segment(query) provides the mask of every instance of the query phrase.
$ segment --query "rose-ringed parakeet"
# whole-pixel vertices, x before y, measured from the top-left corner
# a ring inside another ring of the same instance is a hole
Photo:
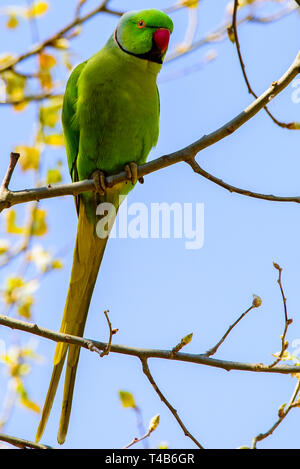
[[[94,177],[96,191],[85,193],[75,198],[78,217],[78,225],[71,277],[60,331],[67,334],[82,336],[95,283],[108,237],[97,237],[96,226],[99,218],[96,214],[97,206],[104,201],[113,204],[117,213],[121,196],[125,196],[134,186],[137,181],[137,166],[144,163],[152,147],[156,145],[159,131],[159,96],[156,83],[156,79],[162,64],[173,28],[172,20],[162,11],[148,10],[128,12],[122,16],[114,33],[103,48],[91,58],[76,67],[69,78],[64,97],[62,116],[63,129],[70,173],[74,182]],[[68,428],[76,373],[81,347],[64,343],[58,343],[55,351],[53,372],[36,437],[37,442],[41,438],[49,416],[65,360],[67,360],[61,415],[57,439],[60,444],[64,443]],[[125,168],[129,181],[121,183],[110,188],[106,187],[105,175],[120,173]]]

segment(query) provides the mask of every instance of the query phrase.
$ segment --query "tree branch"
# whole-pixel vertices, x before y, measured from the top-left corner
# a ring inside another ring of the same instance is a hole
[[[278,278],[277,282],[279,286],[282,298],[284,313],[284,330],[281,336],[281,350],[276,359],[270,366],[270,368],[271,368],[277,365],[282,359],[286,350],[287,350],[288,346],[288,341],[286,341],[286,337],[289,325],[294,321],[290,318],[288,318],[287,305],[287,299],[286,299],[282,284],[282,269],[278,264],[274,262],[274,264],[273,262],[274,268],[278,270]]]
[[[205,354],[207,357],[214,355],[225,340],[235,326],[248,314],[251,310],[255,308],[254,304],[252,304],[245,312],[241,314],[237,320],[228,328],[226,332],[222,337],[217,343],[217,344],[208,350],[207,351]]]
[[[179,50],[169,53],[167,57],[164,62],[165,63],[178,59],[197,50],[201,47],[213,43],[220,42],[228,38],[228,28],[232,28],[232,22],[226,22],[201,38],[192,43],[187,49]],[[287,7],[283,8],[279,11],[274,14],[266,16],[258,16],[251,14],[251,13],[241,18],[237,21],[237,25],[241,25],[247,23],[267,24],[272,23],[279,20],[296,11],[297,10],[297,6],[288,5]]]
[[[300,197],[280,197],[255,193],[231,186],[206,172],[195,161],[195,156],[203,150],[230,135],[254,116],[271,100],[286,88],[297,75],[300,71],[300,51],[293,63],[285,73],[278,81],[274,81],[271,85],[260,97],[255,100],[239,114],[216,130],[194,142],[186,147],[174,152],[160,157],[143,165],[138,168],[138,179],[146,175],[158,170],[183,161],[191,165],[193,169],[204,177],[231,191],[257,198],[262,198],[266,200],[290,202],[300,202]],[[19,191],[0,191],[0,211],[13,205],[31,201],[55,197],[65,195],[77,195],[83,192],[95,190],[94,180],[84,180],[76,183],[53,186],[49,186]],[[127,174],[123,170],[120,174],[107,176],[107,186],[111,187],[116,184],[127,180]]]
[[[151,384],[153,388],[160,398],[161,400],[167,407],[175,418],[181,428],[186,436],[190,438],[196,445],[199,449],[204,449],[203,447],[198,441],[188,430],[182,421],[177,412],[177,411],[170,403],[163,394],[157,385],[152,375],[151,374],[147,361],[147,359],[141,359],[142,367],[144,373],[147,378]]]
[[[233,10],[231,30],[233,31],[236,47],[237,52],[242,72],[244,79],[248,89],[249,94],[251,94],[254,98],[258,97],[252,88],[247,75],[246,70],[241,51],[239,39],[237,29],[237,12],[239,4],[238,0],[234,0],[234,5]],[[292,130],[298,129],[296,122],[284,123],[275,118],[266,105],[264,108],[267,113],[274,123],[283,128],[286,128]]]
[[[54,94],[51,92],[43,92],[45,93],[36,94],[32,94],[23,96],[21,99],[9,99],[4,101],[0,101],[0,106],[18,105],[23,103],[38,102],[49,99],[62,98],[63,98],[63,94]]]
[[[41,444],[15,437],[0,433],[0,441],[2,441],[10,444],[16,447],[23,449],[29,448],[34,449],[54,449],[49,446]]]
[[[256,449],[257,445],[257,442],[261,441],[266,438],[270,436],[286,417],[292,408],[299,407],[300,407],[300,404],[299,399],[297,400],[298,395],[300,388],[300,380],[298,379],[294,390],[290,400],[287,406],[284,404],[279,408],[277,421],[273,424],[267,432],[259,434],[255,437],[253,438],[252,443],[252,449]]]
[[[11,152],[10,155],[10,159],[8,168],[3,180],[0,188],[0,192],[3,192],[8,191],[9,184],[14,170],[20,156],[20,154],[18,153]]]
[[[24,53],[18,56],[13,58],[7,63],[7,62],[0,66],[0,73],[11,69],[21,62],[28,58],[40,53],[48,46],[55,46],[55,42],[59,39],[65,36],[65,34],[71,30],[75,27],[84,23],[96,15],[101,12],[119,15],[119,12],[115,12],[107,8],[108,0],[103,0],[100,5],[87,14],[80,18],[76,16],[73,20],[54,34],[47,39],[35,45],[31,49]]]
[[[171,350],[145,349],[132,347],[121,345],[111,344],[110,353],[116,353],[130,356],[134,356],[142,360],[151,358],[155,358],[192,363],[215,367],[228,371],[233,370],[238,370],[242,371],[290,374],[299,372],[299,366],[287,365],[283,365],[272,368],[261,363],[252,363],[236,362],[210,358],[203,354],[191,354],[181,352],[172,357]],[[107,349],[107,343],[97,341],[53,331],[45,328],[40,327],[36,324],[23,321],[6,316],[0,315],[0,325],[30,333],[57,342],[62,342],[77,345],[92,351],[96,349],[101,350]]]

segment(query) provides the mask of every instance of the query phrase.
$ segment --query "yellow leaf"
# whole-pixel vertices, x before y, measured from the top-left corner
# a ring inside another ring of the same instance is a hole
[[[229,38],[232,43],[235,43],[235,35],[234,31],[232,27],[228,27],[227,29],[227,33]]]
[[[196,8],[198,6],[199,2],[199,0],[181,0],[181,4],[186,7],[191,8]]]
[[[53,260],[51,265],[52,269],[61,269],[63,267],[63,263],[58,259],[55,259]]]
[[[35,403],[29,399],[28,398],[27,396],[22,396],[20,399],[21,404],[30,410],[34,411],[32,412],[40,413],[41,411],[40,407]]]
[[[31,306],[32,306],[34,302],[34,298],[31,296],[27,296],[18,306],[18,312],[19,316],[29,319],[31,318]]]
[[[238,5],[239,7],[243,7],[249,4],[251,4],[256,0],[239,0]]]
[[[19,366],[19,375],[22,375],[23,376],[29,373],[31,368],[30,368],[29,364],[25,363],[21,363]]]
[[[54,56],[49,54],[43,53],[42,52],[39,56],[39,61],[40,67],[41,69],[45,69],[47,70],[55,66],[56,64],[56,60]]]
[[[6,67],[10,65],[10,63],[11,63],[15,60],[15,56],[10,53],[1,53],[0,56],[0,63],[1,67]]]
[[[53,128],[58,122],[60,118],[60,111],[62,107],[62,98],[58,97],[56,98],[51,100],[50,104],[41,108],[40,111],[40,115],[39,117],[41,122],[43,126],[45,126]]]
[[[9,70],[8,71],[3,72],[2,77],[6,85],[6,92],[9,97],[13,100],[17,101],[22,99],[24,96],[24,92],[26,84],[26,78],[21,76],[17,75]]]
[[[58,183],[62,181],[62,176],[60,170],[56,168],[52,169],[49,169],[47,173],[47,180],[46,178],[47,184],[53,184]]]
[[[22,405],[31,410],[38,413],[40,412],[40,407],[35,403],[29,399],[28,394],[21,380],[22,379],[17,379],[17,393],[18,393],[20,397],[20,401]]]
[[[44,1],[35,1],[31,7],[31,8],[28,9],[27,16],[29,17],[40,16],[47,12],[49,7],[48,2]]]
[[[25,227],[20,227],[16,225],[16,219],[17,215],[14,209],[10,209],[5,215],[5,217],[6,229],[7,233],[16,234],[24,234],[27,232],[26,231]]]
[[[6,24],[7,28],[12,29],[16,28],[18,26],[19,22],[16,16],[14,15],[10,15]]]
[[[20,157],[19,161],[21,168],[23,171],[32,170],[37,170],[39,167],[40,152],[38,148],[34,147],[30,147],[25,145],[20,145],[16,147],[15,148],[14,152],[20,153]]]
[[[41,70],[38,74],[40,82],[41,85],[43,89],[49,91],[52,89],[53,83],[52,76],[50,72],[45,69],[41,69]]]
[[[13,105],[13,109],[17,112],[21,112],[22,111],[27,107],[28,103],[25,101]]]
[[[62,134],[51,134],[53,135],[49,135],[45,136],[44,141],[46,144],[54,146],[64,146],[64,139]]]
[[[121,401],[122,406],[126,408],[128,407],[132,408],[136,408],[135,400],[134,399],[133,395],[129,392],[120,390],[119,392],[119,396]]]
[[[3,293],[3,297],[6,304],[11,304],[16,302],[20,297],[20,289],[24,286],[24,282],[21,277],[10,277],[6,280],[5,287]]]
[[[46,215],[46,211],[43,209],[36,208],[38,209],[35,209],[34,218],[32,228],[32,234],[35,236],[42,236],[47,233]]]

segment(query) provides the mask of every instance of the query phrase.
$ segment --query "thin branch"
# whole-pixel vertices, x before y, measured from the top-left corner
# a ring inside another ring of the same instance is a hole
[[[282,365],[271,368],[267,365],[260,363],[252,363],[236,362],[210,358],[202,354],[177,353],[173,358],[170,358],[171,350],[145,349],[126,346],[122,345],[112,344],[110,352],[131,356],[135,356],[141,360],[145,359],[154,358],[185,362],[210,366],[226,370],[226,371],[235,370],[254,372],[262,372],[271,373],[290,374],[299,372],[299,366],[293,365]],[[89,350],[105,350],[107,347],[107,343],[97,341],[53,331],[39,326],[36,324],[23,321],[6,316],[0,315],[0,325],[30,333],[57,342],[63,342],[80,346]]]
[[[106,349],[99,355],[102,357],[109,354],[111,349],[112,339],[113,335],[115,335],[118,331],[118,329],[113,329],[108,315],[109,311],[110,310],[105,310],[104,313],[105,316],[108,324],[109,330],[109,340]]]
[[[290,400],[287,406],[287,408],[285,404],[280,407],[278,413],[278,418],[277,420],[266,433],[262,433],[253,438],[252,443],[252,449],[256,449],[257,443],[258,442],[270,436],[286,417],[292,408],[299,407],[300,405],[300,401],[296,401],[298,393],[299,393],[300,389],[300,381],[298,378],[294,391]]]
[[[170,62],[180,58],[197,50],[205,45],[223,41],[228,38],[227,30],[232,27],[232,20],[231,22],[227,22],[218,27],[198,40],[193,42],[188,48],[181,50],[176,50],[168,54],[167,58],[165,59],[164,63]],[[258,16],[251,14],[245,16],[237,20],[237,25],[240,25],[250,23],[266,24],[274,22],[279,20],[296,11],[298,6],[290,4],[288,7],[284,8],[275,14],[267,16]]]
[[[159,423],[160,417],[159,415],[160,414],[156,415],[151,419],[149,424],[148,431],[145,433],[140,437],[136,437],[127,445],[122,449],[127,449],[134,445],[135,444],[144,440],[150,436],[156,429]]]
[[[11,152],[10,155],[10,159],[8,168],[3,180],[0,188],[0,192],[4,191],[2,192],[8,191],[9,184],[14,170],[20,156],[20,154],[18,153]]]
[[[29,448],[34,449],[53,449],[52,447],[41,444],[38,444],[34,442],[15,437],[0,433],[0,441],[2,441],[10,444],[16,447],[23,449]]]
[[[237,29],[237,12],[239,4],[239,0],[234,0],[234,5],[233,10],[231,30],[233,31],[235,42],[237,52],[242,72],[244,79],[248,89],[249,94],[251,94],[254,98],[258,97],[252,88],[247,75],[245,66],[241,52],[240,44]],[[273,115],[268,109],[266,105],[264,108],[267,113],[273,121],[274,123],[283,128],[286,128],[292,130],[298,129],[294,122],[286,123],[281,122],[273,116]]]
[[[207,173],[194,163],[194,159],[197,154],[208,147],[229,136],[253,117],[271,100],[286,88],[298,74],[300,71],[300,51],[294,61],[286,72],[278,81],[274,81],[271,85],[260,97],[255,100],[239,114],[222,126],[216,130],[194,142],[186,147],[174,152],[160,157],[143,165],[138,168],[138,179],[144,176],[160,169],[168,167],[179,162],[184,161],[195,167],[199,173],[205,174],[208,179],[213,180],[213,177]],[[70,184],[43,187],[18,191],[0,191],[0,211],[13,205],[26,202],[65,195],[77,195],[83,192],[95,190],[94,180],[84,180],[82,181]],[[127,180],[127,174],[123,170],[120,174],[107,176],[107,186],[111,187],[118,183],[123,182]],[[255,194],[255,197],[267,200],[290,202],[295,202],[299,203],[300,197],[279,197]],[[226,185],[237,192],[242,193],[247,192],[232,186]],[[224,185],[219,179],[218,181],[219,185]]]
[[[144,440],[150,436],[151,432],[149,431],[141,437],[135,437],[129,444],[122,448],[124,449],[128,449],[134,445]]]
[[[286,299],[282,284],[282,268],[276,263],[274,263],[274,268],[278,270],[278,278],[277,282],[279,286],[282,298],[284,313],[284,330],[282,335],[281,336],[281,350],[278,356],[274,362],[270,365],[270,369],[271,368],[277,365],[282,359],[286,350],[288,347],[288,343],[286,340],[286,336],[288,329],[289,325],[294,321],[290,318],[288,318],[287,307],[287,299]]]
[[[296,203],[300,203],[300,196],[288,197],[284,196],[276,196],[276,195],[253,192],[247,189],[239,188],[230,184],[215,176],[203,169],[195,159],[192,159],[185,162],[190,165],[194,172],[198,174],[208,180],[227,190],[231,193],[236,193],[245,196],[262,200],[273,202],[281,202]]]
[[[107,8],[108,0],[103,0],[100,5],[87,14],[81,17],[76,17],[69,23],[54,34],[45,40],[35,45],[31,49],[24,53],[18,56],[11,59],[8,63],[4,63],[0,68],[0,73],[5,71],[11,69],[21,62],[28,58],[33,56],[41,52],[48,46],[55,46],[55,42],[62,37],[76,26],[81,25],[96,15],[101,12],[107,13],[114,14],[118,15],[118,12],[115,12]]]
[[[46,93],[35,94],[23,96],[21,99],[9,99],[4,101],[0,101],[0,106],[11,105],[18,105],[23,103],[38,102],[48,99],[62,98],[64,94],[54,94],[51,92],[44,92]]]
[[[188,430],[180,418],[176,410],[170,403],[166,398],[158,387],[152,375],[151,374],[147,361],[147,359],[141,359],[142,367],[144,373],[146,377],[147,377],[153,388],[158,395],[162,401],[168,408],[174,417],[177,421],[179,425],[182,429],[185,435],[191,439],[199,449],[204,449],[203,447],[198,441]]]
[[[247,315],[250,311],[256,307],[252,304],[245,312],[241,314],[237,320],[231,325],[223,336],[217,343],[214,347],[211,348],[204,354],[208,357],[214,355],[230,333],[235,326]]]

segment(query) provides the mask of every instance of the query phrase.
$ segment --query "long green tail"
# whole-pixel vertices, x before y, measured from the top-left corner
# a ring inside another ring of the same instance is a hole
[[[94,287],[107,242],[107,238],[103,239],[97,237],[94,225],[88,221],[83,203],[80,203],[79,216],[76,242],[74,251],[72,273],[62,321],[60,331],[64,333],[79,336],[83,335],[85,324]],[[67,355],[67,362],[62,407],[59,427],[57,439],[59,444],[63,444],[65,440],[69,424],[76,373],[80,352],[80,347],[60,342],[57,345],[54,357],[54,366],[48,391],[44,405],[41,419],[36,436],[36,441],[40,440],[42,436],[51,410],[66,357]]]

